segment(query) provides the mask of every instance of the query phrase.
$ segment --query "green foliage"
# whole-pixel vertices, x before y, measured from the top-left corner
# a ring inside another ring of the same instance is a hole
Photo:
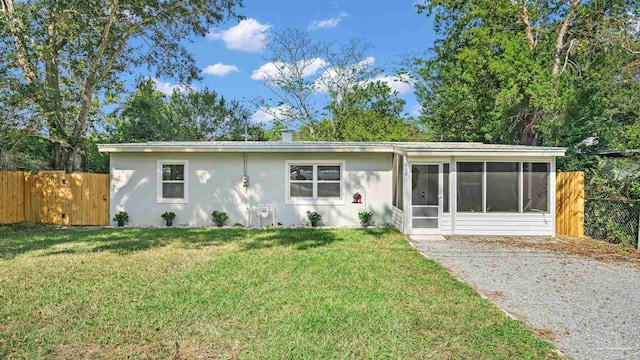
[[[114,216],[113,220],[118,222],[119,223],[123,222],[124,223],[128,222],[129,220],[129,216],[127,212],[123,211],[118,211]]]
[[[99,144],[108,142],[108,135],[103,133],[97,133],[97,132],[89,135],[84,141],[84,157],[86,162],[83,168],[84,172],[107,174],[109,173],[109,153],[99,153],[97,146]]]
[[[596,198],[604,198],[624,200],[635,199],[640,199],[640,157],[636,156],[622,158],[610,158],[600,159],[595,167],[586,169],[585,174],[585,191],[589,197]]]
[[[640,156],[630,156],[621,158],[608,158],[600,159],[594,167],[585,169],[585,227],[589,235],[604,240],[614,243],[620,243],[628,246],[637,244],[638,234],[638,220],[640,213],[640,168]]]
[[[326,105],[328,112],[332,114],[332,119],[325,119],[311,126],[302,126],[296,134],[297,139],[310,141],[314,139],[320,141],[360,141],[364,142],[387,141],[422,141],[424,137],[418,124],[409,118],[405,118],[402,113],[405,103],[403,99],[398,98],[398,94],[385,83],[380,81],[370,81],[363,85],[355,86],[341,98]]]
[[[408,141],[415,140],[418,136],[417,128],[408,119],[404,119],[402,113],[406,101],[397,97],[398,93],[392,90],[386,83],[379,81],[373,81],[364,85],[355,87],[338,101],[334,101],[326,107],[334,114],[332,139],[340,141]]]
[[[37,172],[37,171],[50,169],[51,158],[50,154],[50,150],[51,143],[46,139],[39,136],[31,135],[29,131],[25,130],[7,129],[0,133],[0,170],[17,170]]]
[[[214,210],[211,215],[212,222],[218,226],[218,227],[222,227],[223,226],[225,221],[226,221],[230,218],[227,214],[227,213],[215,210]]]
[[[316,212],[306,211],[307,217],[312,227],[314,227],[318,224],[322,217],[319,213]]]
[[[235,8],[242,4],[239,0],[193,0],[87,1],[61,1],[39,0],[25,1],[3,0],[0,12],[0,27],[3,31],[0,41],[0,74],[3,84],[11,89],[11,101],[27,105],[36,115],[34,121],[44,121],[46,135],[51,139],[54,168],[72,171],[88,130],[92,128],[101,105],[112,102],[122,90],[122,76],[137,68],[143,68],[156,76],[177,79],[179,83],[188,83],[201,75],[183,40],[191,35],[204,36],[211,27],[229,18],[235,18]]]
[[[620,140],[627,138],[623,131],[640,120],[640,78],[638,69],[640,45],[631,25],[638,13],[638,2],[627,1],[582,2],[570,7],[567,2],[525,2],[475,0],[462,2],[454,0],[432,0],[418,6],[418,10],[434,17],[435,28],[440,36],[432,50],[433,56],[417,60],[408,67],[417,80],[417,95],[423,108],[421,119],[431,139],[566,146],[570,147],[568,160],[559,164],[561,168],[581,168],[593,159],[592,154],[604,148],[620,146]],[[596,137],[597,145],[586,150],[580,143],[588,137]]]
[[[358,216],[363,226],[367,226],[371,224],[370,223],[373,217],[373,213],[369,211],[370,212],[365,212],[367,211],[363,212],[359,212],[358,215]]]
[[[175,92],[168,98],[163,94],[155,90],[153,81],[148,79],[139,81],[136,92],[131,95],[122,106],[111,115],[111,123],[108,129],[111,141],[119,143],[126,142],[167,141],[200,141],[223,140],[235,141],[244,139],[245,126],[249,140],[264,140],[266,136],[263,129],[258,125],[248,123],[249,115],[248,110],[235,101],[228,102],[214,91],[207,89],[185,93]]]
[[[173,220],[176,216],[177,215],[173,212],[166,212],[161,215],[162,219],[167,220]]]

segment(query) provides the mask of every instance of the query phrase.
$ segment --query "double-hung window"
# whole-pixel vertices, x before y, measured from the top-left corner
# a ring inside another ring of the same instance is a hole
[[[188,161],[184,160],[159,160],[157,163],[157,203],[188,203]]]
[[[286,203],[335,203],[344,202],[344,180],[343,176],[344,166],[344,161],[286,161]]]

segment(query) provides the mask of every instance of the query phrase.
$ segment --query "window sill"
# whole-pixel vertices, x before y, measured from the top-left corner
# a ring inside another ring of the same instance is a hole
[[[188,200],[186,199],[157,199],[156,203],[159,204],[188,204]]]
[[[341,199],[286,199],[284,204],[291,205],[345,205],[345,201],[342,197]]]

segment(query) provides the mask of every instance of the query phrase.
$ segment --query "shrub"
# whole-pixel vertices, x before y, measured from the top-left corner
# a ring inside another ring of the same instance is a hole
[[[211,213],[211,218],[214,224],[215,224],[219,227],[223,227],[225,220],[226,222],[229,218],[227,214],[227,213],[215,210]]]
[[[113,220],[119,223],[118,224],[118,225],[122,225],[128,222],[129,221],[129,217],[128,213],[124,211],[117,212],[114,216]]]
[[[321,219],[322,218],[320,214],[316,212],[307,211],[307,217],[312,227],[315,227]]]
[[[358,215],[359,218],[362,225],[362,226],[366,226],[370,225],[373,215],[373,213],[372,212],[368,212],[364,211],[366,212],[359,212]]]
[[[165,220],[173,220],[176,216],[176,214],[172,212],[166,212],[161,215],[161,217]]]

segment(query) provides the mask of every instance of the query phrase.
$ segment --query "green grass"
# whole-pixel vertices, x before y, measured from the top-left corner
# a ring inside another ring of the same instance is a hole
[[[457,281],[435,262],[426,259],[413,250],[402,235],[391,229],[350,230],[288,229],[249,231],[238,229],[134,229],[68,230],[43,227],[14,227],[0,228],[0,358],[214,358],[312,359],[355,358],[474,359],[557,358],[551,345],[535,337],[522,323],[508,319],[488,301],[482,299],[469,287]]]

